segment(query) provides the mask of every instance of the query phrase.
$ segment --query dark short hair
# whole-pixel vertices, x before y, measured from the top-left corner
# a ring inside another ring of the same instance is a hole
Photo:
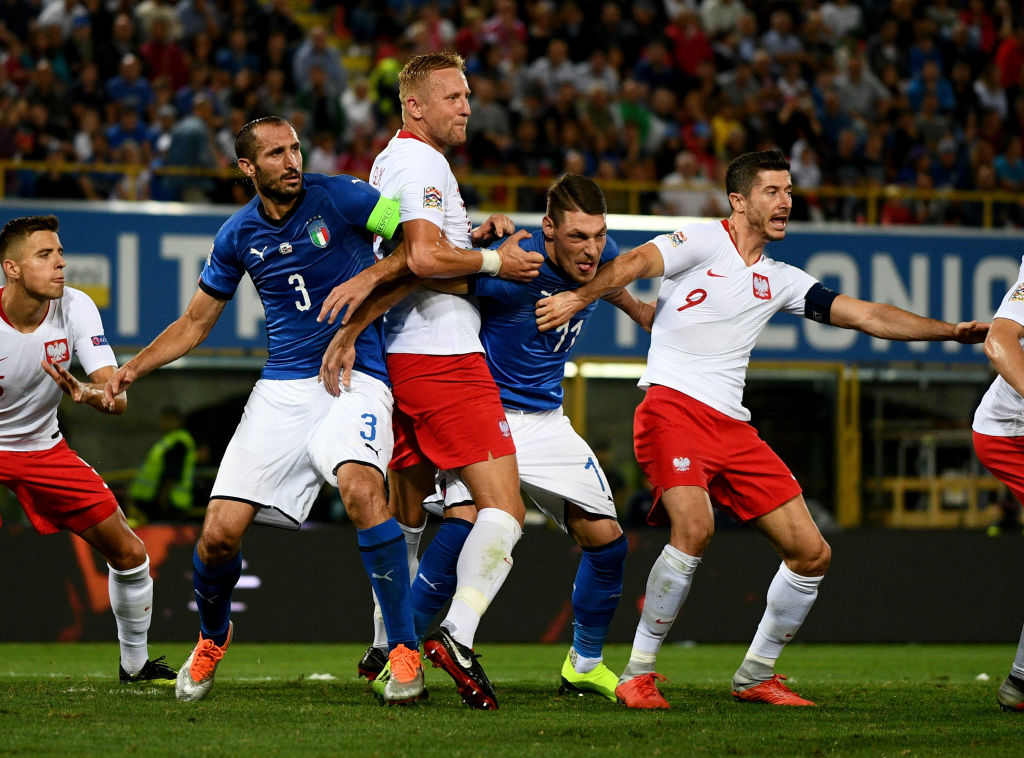
[[[607,204],[602,190],[594,181],[582,175],[566,173],[548,187],[546,213],[557,226],[562,222],[567,211],[578,211],[590,215],[603,215],[607,213]]]
[[[749,194],[761,171],[790,171],[790,164],[780,150],[767,150],[742,154],[731,161],[727,168],[725,180],[726,192],[730,194],[735,192],[745,196]]]
[[[57,232],[60,223],[55,215],[42,215],[40,216],[31,216],[19,217],[9,220],[0,230],[0,260],[11,258],[14,248],[21,242],[32,234],[38,231],[48,231]]]
[[[254,161],[259,145],[259,141],[255,132],[258,127],[266,125],[273,126],[286,126],[294,128],[290,121],[282,117],[276,116],[267,116],[251,120],[243,126],[236,136],[235,141],[235,153],[238,158],[244,158],[250,161]]]

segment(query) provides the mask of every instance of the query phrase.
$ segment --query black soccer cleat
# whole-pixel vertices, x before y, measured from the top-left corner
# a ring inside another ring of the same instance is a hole
[[[455,641],[444,627],[440,627],[424,638],[425,657],[431,661],[435,667],[441,668],[453,678],[464,703],[474,708],[484,710],[496,710],[498,706],[495,692],[478,661],[479,656],[471,649]]]
[[[368,682],[373,682],[384,668],[388,661],[388,652],[371,645],[366,651],[358,665],[358,676],[366,678]]]
[[[133,676],[128,674],[119,663],[119,680],[121,684],[128,684],[144,682],[150,682],[163,684],[175,681],[177,677],[177,672],[165,663],[165,655],[153,660],[147,660],[141,670]]]

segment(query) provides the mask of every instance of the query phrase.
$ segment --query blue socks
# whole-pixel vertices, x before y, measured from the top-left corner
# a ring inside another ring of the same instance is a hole
[[[230,618],[232,592],[240,577],[242,561],[240,553],[226,563],[219,566],[211,567],[202,562],[196,550],[193,556],[193,580],[195,600],[199,612],[201,633],[204,638],[212,640],[215,644],[222,647],[227,640]]]
[[[418,648],[410,607],[410,592],[408,558],[404,535],[398,523],[393,517],[384,522],[371,528],[357,530],[357,538],[361,557],[379,603],[387,632],[389,649],[393,649],[400,643],[413,650]]]
[[[584,547],[572,594],[572,605],[574,613],[573,649],[584,658],[600,659],[610,623],[621,598],[625,558],[628,550],[628,541],[624,534],[617,539],[600,547]]]
[[[446,518],[442,522],[435,536],[421,558],[417,574],[412,584],[412,605],[417,639],[421,639],[428,630],[436,614],[453,595],[457,585],[456,569],[460,552],[473,526],[469,521],[456,518]]]

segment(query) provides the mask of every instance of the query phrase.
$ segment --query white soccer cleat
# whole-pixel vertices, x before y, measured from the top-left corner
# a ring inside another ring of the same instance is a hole
[[[199,642],[179,670],[175,686],[175,693],[178,700],[190,702],[199,701],[206,697],[213,685],[216,669],[231,641],[233,634],[233,622],[229,622],[228,636],[223,646],[218,646],[200,634]]]

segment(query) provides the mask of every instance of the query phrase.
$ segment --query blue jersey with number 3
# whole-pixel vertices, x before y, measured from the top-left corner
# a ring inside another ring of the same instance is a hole
[[[545,258],[538,277],[529,282],[513,282],[481,274],[470,280],[470,293],[478,296],[482,323],[480,335],[491,372],[500,391],[504,407],[533,412],[558,408],[562,404],[564,368],[576,341],[597,303],[592,303],[578,313],[566,324],[553,331],[542,333],[537,330],[535,310],[537,301],[545,297],[580,287],[546,256],[543,233],[539,231],[519,244],[522,250],[540,252]],[[618,246],[611,237],[607,237],[600,264],[606,263],[618,255]]]
[[[229,218],[215,236],[213,248],[200,277],[199,286],[212,297],[230,300],[243,276],[248,272],[259,294],[265,313],[269,356],[260,376],[269,379],[290,379],[317,376],[326,347],[340,324],[340,318],[332,325],[316,320],[323,302],[332,289],[374,263],[371,235],[368,230],[371,217],[379,218],[382,204],[394,203],[365,182],[349,176],[330,177],[318,174],[305,174],[303,194],[290,213],[279,221],[266,218],[258,196]],[[387,382],[382,331],[378,321],[366,329],[357,339],[355,369]]]

